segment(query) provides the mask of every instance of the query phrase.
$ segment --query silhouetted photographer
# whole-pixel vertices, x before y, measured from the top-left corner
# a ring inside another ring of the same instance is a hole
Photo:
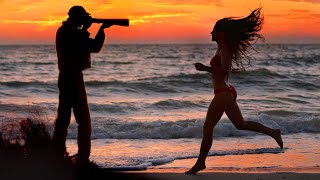
[[[56,48],[58,59],[59,76],[58,80],[59,96],[59,104],[57,118],[55,122],[53,141],[58,157],[64,158],[69,155],[66,151],[66,146],[67,130],[70,123],[71,113],[71,108],[73,110],[76,121],[78,124],[78,154],[75,155],[76,163],[80,166],[86,166],[90,164],[89,160],[91,145],[91,122],[83,76],[82,71],[91,67],[91,60],[90,53],[99,53],[103,45],[105,38],[104,29],[114,25],[122,25],[127,26],[129,25],[129,21],[125,19],[112,20],[100,19],[95,19],[90,16],[82,6],[73,6],[68,13],[69,17],[56,32]],[[90,38],[89,35],[88,29],[93,22],[103,23],[101,26],[94,39]]]

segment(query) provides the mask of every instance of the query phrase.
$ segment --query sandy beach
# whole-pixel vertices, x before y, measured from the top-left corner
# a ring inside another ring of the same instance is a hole
[[[286,167],[264,168],[230,168],[220,167],[214,166],[216,157],[208,157],[207,162],[207,169],[199,172],[195,175],[188,175],[184,173],[189,168],[182,168],[183,164],[187,164],[191,166],[197,160],[194,158],[190,159],[176,160],[172,162],[165,165],[153,167],[145,170],[131,171],[113,171],[112,173],[106,169],[102,170],[101,176],[105,176],[110,177],[129,179],[156,180],[210,180],[214,179],[225,180],[282,180],[314,180],[320,178],[320,167]],[[241,161],[241,157],[240,159],[238,155],[239,161]]]
[[[207,169],[199,172],[195,175],[188,175],[184,173],[189,168],[178,168],[183,166],[181,164],[189,164],[190,168],[196,160],[195,158],[190,159],[176,160],[169,164],[149,169],[142,171],[134,171],[128,172],[138,179],[143,178],[147,179],[168,180],[176,180],[180,179],[187,180],[209,180],[215,179],[232,180],[236,179],[243,180],[281,180],[285,179],[300,180],[302,179],[307,180],[314,180],[320,178],[320,167],[290,167],[260,168],[244,168],[244,165],[240,168],[228,168],[215,166],[215,162],[218,157],[208,157],[207,162]],[[244,161],[238,155],[237,157],[239,161]],[[175,168],[165,168],[167,167],[177,167]],[[281,161],[281,159],[278,160]]]
[[[205,170],[199,172],[195,175],[190,175],[183,173],[189,169],[187,168],[182,168],[181,165],[187,163],[191,167],[193,163],[196,159],[194,158],[190,159],[176,160],[172,162],[165,165],[152,167],[148,169],[143,170],[123,171],[122,170],[116,171],[112,171],[112,169],[103,168],[97,171],[91,174],[86,173],[86,175],[80,177],[87,178],[92,177],[92,174],[95,175],[94,179],[118,179],[141,180],[210,180],[214,179],[223,180],[282,180],[314,180],[320,178],[320,167],[290,167],[260,168],[229,168],[213,166],[215,157],[208,157],[207,166]]]
[[[234,179],[243,180],[281,180],[285,179],[296,180],[314,180],[320,178],[320,173],[319,168],[315,172],[313,168],[313,170],[302,172],[285,172],[287,171],[279,172],[252,172],[254,171],[248,172],[243,172],[233,171],[225,172],[208,170],[201,172],[196,175],[188,175],[183,172],[186,171],[181,169],[177,170],[168,169],[156,170],[134,171],[129,171],[113,173],[106,171],[104,173],[100,173],[98,179],[106,179],[104,178],[113,179],[119,179],[117,178],[136,180],[136,179],[149,180],[149,179],[156,180],[210,180],[214,179],[225,180],[236,180]]]
[[[208,180],[217,179],[232,180],[236,179],[243,180],[281,180],[285,179],[300,180],[302,179],[309,180],[319,179],[320,175],[319,174],[305,173],[290,173],[286,172],[272,173],[231,173],[211,172],[201,173],[197,175],[186,175],[182,173],[162,173],[158,172],[160,173],[139,173],[134,176],[138,179],[139,178],[143,179],[174,180],[180,179],[189,180]]]
[[[202,171],[195,175],[188,175],[184,173],[187,169],[152,169],[136,171],[113,171],[106,169],[80,170],[79,173],[73,174],[69,172],[64,171],[64,172],[46,169],[41,169],[43,170],[39,169],[33,169],[33,171],[26,171],[23,173],[19,172],[21,171],[1,173],[1,180],[12,180],[29,179],[38,180],[42,179],[53,180],[57,179],[62,180],[76,180],[89,179],[94,180],[111,179],[134,180],[210,180],[214,179],[223,180],[282,180],[315,180],[320,178],[320,168],[308,169],[293,171],[286,170],[272,171],[236,171],[238,170],[230,171],[208,170]]]

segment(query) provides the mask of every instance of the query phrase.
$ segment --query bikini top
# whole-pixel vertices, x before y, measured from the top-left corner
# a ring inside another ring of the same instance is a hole
[[[215,55],[213,57],[210,62],[211,67],[220,67],[222,64],[221,60],[221,56],[219,55],[222,49],[222,47],[219,52]],[[229,77],[229,73],[224,74],[227,76],[227,81]]]
[[[211,67],[218,67],[222,65],[221,60],[221,56],[219,55],[222,49],[222,47],[219,52],[215,55],[213,57],[210,62]]]
[[[221,60],[221,56],[218,54],[217,54],[211,59],[210,63],[211,67],[218,67],[222,65]]]

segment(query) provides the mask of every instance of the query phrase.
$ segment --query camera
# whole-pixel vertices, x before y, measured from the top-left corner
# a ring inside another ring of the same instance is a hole
[[[92,23],[108,23],[112,25],[127,26],[129,26],[129,19],[105,19],[93,18],[91,19]]]

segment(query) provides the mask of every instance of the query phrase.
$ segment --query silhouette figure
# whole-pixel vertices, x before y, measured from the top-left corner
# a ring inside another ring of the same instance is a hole
[[[57,116],[54,127],[53,143],[54,143],[57,155],[63,158],[68,155],[66,151],[66,146],[67,130],[70,123],[71,113],[71,108],[73,110],[76,121],[78,124],[78,154],[76,155],[77,163],[81,166],[90,163],[89,159],[91,146],[91,122],[83,76],[82,71],[90,67],[91,65],[90,53],[99,53],[105,40],[104,28],[112,26],[106,22],[102,24],[94,39],[90,38],[88,30],[92,23],[90,14],[81,6],[72,6],[68,13],[69,17],[56,32],[56,48],[58,59],[59,79],[58,77],[59,99],[59,103]]]
[[[263,18],[260,13],[261,8],[257,8],[248,16],[242,19],[228,18],[224,18],[217,21],[211,33],[212,37],[212,41],[216,41],[218,46],[215,54],[210,62],[210,66],[206,66],[201,63],[196,63],[195,66],[196,70],[210,72],[212,75],[213,86],[215,95],[208,109],[205,122],[203,126],[203,137],[198,158],[194,166],[189,170],[184,173],[190,174],[196,174],[197,172],[206,168],[205,161],[212,144],[213,129],[220,119],[224,112],[235,126],[238,130],[248,130],[263,133],[270,136],[275,139],[279,146],[283,149],[283,144],[280,131],[279,129],[271,129],[257,122],[244,120],[240,110],[236,101],[237,95],[235,88],[228,83],[228,79],[230,72],[240,71],[245,69],[244,64],[244,58],[250,63],[251,59],[247,56],[248,48],[252,48],[250,41],[254,41],[260,38],[263,39],[263,36],[258,33],[262,29]],[[236,69],[233,64],[237,65]]]

